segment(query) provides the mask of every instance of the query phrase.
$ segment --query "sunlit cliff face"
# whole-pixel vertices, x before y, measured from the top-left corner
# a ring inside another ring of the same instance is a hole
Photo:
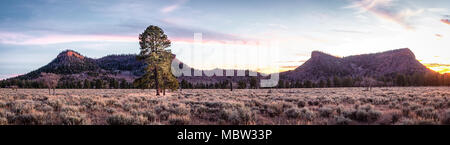
[[[450,65],[446,64],[424,64],[426,67],[441,74],[450,73]]]

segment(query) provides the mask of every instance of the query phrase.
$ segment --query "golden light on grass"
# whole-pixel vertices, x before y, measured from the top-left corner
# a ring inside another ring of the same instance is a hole
[[[448,64],[438,64],[435,63],[431,64],[424,64],[426,67],[441,74],[450,73],[450,65]]]

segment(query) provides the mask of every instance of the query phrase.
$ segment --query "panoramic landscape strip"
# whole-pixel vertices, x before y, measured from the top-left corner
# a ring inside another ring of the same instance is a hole
[[[450,125],[450,51],[450,38],[448,1],[387,0],[285,1],[203,1],[199,0],[141,1],[57,1],[40,0],[36,1],[8,1],[0,3],[0,125]]]

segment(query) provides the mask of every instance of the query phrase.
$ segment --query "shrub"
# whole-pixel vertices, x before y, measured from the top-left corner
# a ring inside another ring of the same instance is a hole
[[[48,112],[53,111],[53,107],[50,106],[46,104],[40,104],[37,106],[35,106],[35,110],[43,112]]]
[[[398,102],[392,102],[391,104],[390,102],[389,108],[392,109],[398,109],[399,107],[398,106]]]
[[[298,109],[300,108],[293,108],[289,109],[285,111],[285,115],[289,118],[299,118],[311,121],[313,119],[314,115],[314,113],[308,109],[306,108]]]
[[[64,103],[60,100],[48,100],[47,103],[47,105],[51,106],[52,108],[53,106],[54,111],[60,111],[64,105]]]
[[[437,113],[434,108],[430,107],[424,107],[426,108],[422,108],[415,110],[416,115],[423,118],[427,119],[431,119],[436,120],[439,118]]]
[[[188,125],[190,121],[190,117],[186,115],[185,116],[171,115],[168,117],[168,121],[170,125]]]
[[[21,115],[17,115],[11,118],[11,119],[13,119],[8,122],[13,122],[14,124],[21,125],[43,125],[47,119],[46,120],[42,114],[19,114]]]
[[[144,122],[139,118],[136,118],[132,116],[126,114],[120,113],[116,114],[115,114],[107,118],[107,123],[110,125],[138,125],[146,123]]]
[[[59,119],[60,118],[63,125],[83,125],[88,124],[88,122],[85,118],[85,116],[80,115],[77,113],[60,113],[59,115]]]
[[[344,106],[340,105],[339,105],[335,107],[336,113],[340,115],[342,114],[345,109],[344,110]]]
[[[398,122],[402,116],[402,114],[397,112],[393,113],[392,114],[391,119],[391,123],[394,124]]]
[[[8,125],[8,120],[4,117],[0,117],[0,125]]]
[[[114,108],[106,108],[105,110],[106,112],[111,114],[116,112],[116,109]]]
[[[408,110],[414,111],[422,107],[420,106],[422,105],[416,104],[411,104],[408,108],[410,109]]]
[[[139,107],[137,103],[131,102],[126,102],[124,103],[122,108],[126,111],[131,111],[129,110],[137,109]],[[90,105],[90,107],[92,107],[95,105]]]
[[[144,115],[142,116],[147,117],[147,120],[151,122],[156,121],[157,115],[153,112],[148,111],[142,114]]]
[[[33,106],[33,102],[31,101],[25,100],[27,101],[21,100],[17,100],[19,101],[9,102],[7,105],[13,113],[20,114],[30,113],[34,108]]]
[[[207,101],[209,102],[204,102],[204,105],[211,108],[228,108],[239,107],[243,107],[244,105],[245,104],[235,102],[221,101],[215,101],[211,102]]]
[[[191,112],[190,111],[184,104],[182,105],[175,105],[169,108],[168,110],[172,113],[174,114],[184,116],[182,115],[187,115]]]
[[[335,120],[337,125],[349,125],[351,123],[351,119],[349,119],[343,116],[337,116]]]
[[[62,106],[61,111],[62,112],[79,112],[79,108],[76,106]]]
[[[303,101],[299,101],[297,104],[298,107],[301,108],[305,107],[306,103]]]
[[[238,108],[227,109],[223,110],[220,115],[222,119],[227,121],[235,125],[248,125],[254,123],[256,119],[254,112],[253,112],[247,108],[241,107],[236,107]]]
[[[0,108],[2,108],[6,107],[7,103],[3,102],[5,101],[0,100]]]
[[[405,107],[409,107],[410,105],[410,103],[406,102],[402,103],[402,106]]]
[[[326,117],[326,118],[330,117],[333,113],[334,112],[332,108],[327,107],[323,107],[318,109],[320,117],[321,116],[322,117]]]
[[[348,96],[346,96],[342,98],[342,102],[345,103],[349,104],[353,104],[357,101],[353,98]]]
[[[360,122],[364,122],[371,123],[377,121],[380,117],[382,113],[380,111],[376,110],[375,111],[371,105],[365,105],[367,106],[359,107],[356,109],[348,110],[344,112],[345,117],[347,117],[353,120],[359,121]]]
[[[264,106],[264,112],[268,114],[270,117],[274,117],[278,116],[282,114],[284,109],[282,105],[278,103],[272,102],[274,103],[266,104]]]
[[[411,111],[410,112],[409,108],[403,108],[402,111],[402,115],[406,117],[409,117],[409,115]]]
[[[290,118],[299,118],[300,116],[300,109],[296,108],[292,108],[290,109],[289,109],[284,112],[287,117]]]
[[[316,101],[308,101],[308,105],[311,106],[317,106],[321,103],[320,102],[315,100]]]
[[[450,125],[450,109],[449,109],[447,110],[446,111],[444,115],[443,115],[441,119],[441,123],[446,125]]]
[[[400,125],[414,125],[414,121],[410,119],[404,119],[400,121]]]
[[[162,120],[167,120],[170,115],[170,112],[165,111],[160,113],[159,114],[159,118]]]
[[[301,111],[301,115],[300,113],[301,118],[307,120],[312,121],[314,117],[314,113],[308,109],[306,108],[302,108]]]
[[[436,123],[432,120],[420,120],[416,122],[416,125],[436,125]]]
[[[154,107],[155,112],[158,114],[159,114],[167,110],[168,110],[169,106],[168,108],[167,104],[163,103],[160,104]]]

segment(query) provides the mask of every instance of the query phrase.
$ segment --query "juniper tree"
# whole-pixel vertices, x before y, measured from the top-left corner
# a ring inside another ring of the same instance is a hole
[[[124,79],[120,79],[120,84],[119,88],[122,89],[128,89],[128,84],[126,80]]]
[[[101,79],[97,79],[95,82],[95,89],[102,89],[103,87],[103,80]]]
[[[154,88],[156,89],[156,95],[160,95],[161,89],[162,88],[164,89],[169,88],[175,91],[178,87],[178,82],[171,72],[171,62],[175,56],[173,55],[169,49],[165,49],[171,46],[171,42],[168,38],[162,29],[156,26],[151,25],[141,34],[139,35],[140,53],[137,57],[137,59],[144,62],[147,66],[145,70],[145,74],[140,78],[136,79],[134,83],[135,87],[143,89]]]
[[[86,89],[90,89],[91,88],[91,84],[89,80],[85,79],[83,84],[83,88]]]
[[[250,82],[250,88],[252,89],[256,89],[257,87],[257,79],[255,77],[251,77]]]
[[[333,86],[336,87],[341,87],[341,79],[339,77],[335,76],[334,78],[333,76]]]
[[[313,84],[312,81],[308,80],[307,80],[304,85],[305,88],[313,88]]]
[[[243,80],[240,80],[238,83],[238,89],[246,89],[247,87],[247,82]]]
[[[397,75],[396,81],[396,85],[399,86],[406,86],[406,82],[405,77],[404,75]]]
[[[324,80],[320,80],[319,85],[320,88],[325,88],[326,86],[326,82]]]

